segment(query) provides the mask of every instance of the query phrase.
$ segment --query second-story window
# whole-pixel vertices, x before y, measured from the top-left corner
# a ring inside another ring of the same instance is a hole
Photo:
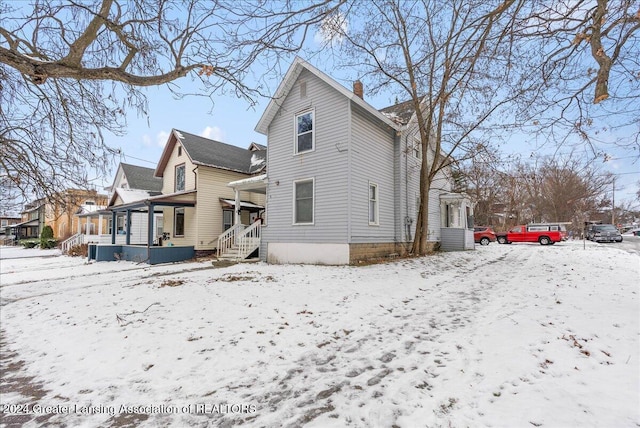
[[[295,153],[300,153],[314,150],[314,111],[310,111],[296,115],[296,120],[295,124],[296,128],[296,140]]]
[[[175,167],[175,190],[176,192],[185,190],[185,166],[186,165],[182,164]]]

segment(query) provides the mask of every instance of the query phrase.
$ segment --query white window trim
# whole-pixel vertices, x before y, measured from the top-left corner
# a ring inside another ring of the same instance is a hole
[[[294,115],[294,136],[293,155],[295,156],[313,152],[315,151],[316,122],[315,119],[315,108],[312,108],[299,112]],[[311,113],[312,117],[312,132],[311,130],[312,138],[312,146],[310,150],[306,150],[301,152],[298,151],[298,125],[297,121],[298,117],[309,113]]]
[[[292,214],[293,212],[292,223],[293,226],[307,226],[315,224],[315,204],[316,200],[315,193],[315,177],[311,177],[313,178],[308,178],[296,180],[293,181],[293,190],[292,194],[293,198],[292,205],[293,203]],[[297,214],[296,209],[296,184],[299,183],[307,182],[311,181],[312,185],[312,222],[298,223],[296,222],[296,218]]]
[[[377,183],[372,182],[368,182],[367,191],[368,220],[369,220],[368,224],[371,226],[379,226],[379,205],[380,201],[379,190]],[[370,195],[371,187],[375,187],[376,191],[375,190],[376,195],[375,204],[375,222],[370,221],[371,217],[371,197]]]
[[[174,237],[183,237],[185,236],[186,228],[186,209],[183,207],[174,207],[173,225],[173,229]],[[179,235],[175,232],[177,232],[177,215],[179,210],[182,210],[183,220],[183,234]]]

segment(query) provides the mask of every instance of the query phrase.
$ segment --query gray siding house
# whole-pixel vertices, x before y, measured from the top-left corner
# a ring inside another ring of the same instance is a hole
[[[421,160],[415,138],[417,131],[414,116],[405,103],[379,111],[363,100],[362,85],[357,81],[352,92],[300,58],[296,58],[256,127],[256,131],[266,135],[268,140],[266,194],[267,221],[262,227],[261,258],[271,263],[347,264],[368,258],[407,253],[414,236],[419,195],[419,172]],[[442,173],[430,193],[430,226],[429,239],[434,245],[441,240],[441,212],[440,195],[451,191],[451,181]]]

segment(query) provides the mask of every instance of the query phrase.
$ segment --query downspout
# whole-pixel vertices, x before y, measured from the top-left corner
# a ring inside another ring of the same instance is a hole
[[[347,123],[349,124],[348,128],[347,143],[347,244],[349,247],[352,242],[352,185],[351,181],[352,169],[352,129],[353,125],[352,120],[352,101],[348,99],[348,116]],[[351,252],[349,248],[349,255]]]

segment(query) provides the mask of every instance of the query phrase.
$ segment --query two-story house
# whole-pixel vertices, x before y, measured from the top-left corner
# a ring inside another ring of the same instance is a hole
[[[156,263],[182,260],[198,255],[213,253],[217,250],[219,236],[238,222],[247,224],[259,217],[264,208],[264,195],[253,193],[243,200],[237,199],[234,190],[228,186],[228,182],[244,179],[262,173],[265,167],[266,147],[253,143],[245,149],[174,129],[170,134],[153,175],[163,184],[158,195],[143,195],[131,201],[124,200],[131,189],[120,189],[108,209],[111,213],[115,227],[111,228],[111,244],[97,246],[89,256],[97,260],[114,260],[114,254],[121,258]],[[144,243],[134,242],[132,230],[135,216],[147,216]],[[123,226],[124,243],[117,239],[120,222]],[[153,213],[161,213],[159,218]],[[161,239],[157,239],[161,232]]]
[[[262,228],[261,257],[271,263],[300,263],[345,264],[368,258],[407,253],[414,235],[419,197],[419,174],[421,159],[417,125],[410,105],[405,104],[378,111],[364,100],[361,82],[355,82],[353,91],[347,89],[327,75],[300,58],[296,58],[256,126],[256,131],[268,136],[268,179],[259,185],[266,186],[268,220]],[[469,213],[470,204],[464,202],[462,197],[450,194],[451,181],[443,170],[434,182],[429,194],[430,241],[435,245],[441,237],[443,205],[456,203],[456,209]],[[458,221],[455,226],[462,225],[464,240],[473,242],[473,233]]]

